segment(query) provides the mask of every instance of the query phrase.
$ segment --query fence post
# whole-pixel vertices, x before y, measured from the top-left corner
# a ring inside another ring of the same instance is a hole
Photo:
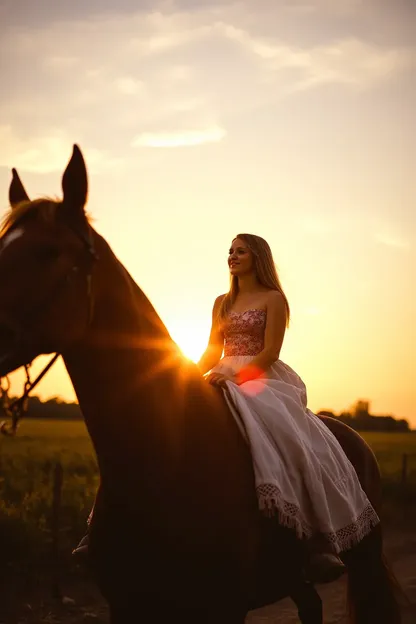
[[[401,479],[401,483],[402,485],[406,485],[407,483],[408,469],[408,455],[403,453],[402,458]]]
[[[51,526],[52,548],[52,594],[56,599],[61,597],[60,585],[59,554],[59,545],[60,523],[63,477],[63,471],[62,464],[58,461],[55,465],[53,473],[52,507]]]

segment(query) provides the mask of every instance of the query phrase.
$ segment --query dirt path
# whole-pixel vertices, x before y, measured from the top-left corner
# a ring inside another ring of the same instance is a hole
[[[21,604],[14,614],[8,613],[6,617],[0,616],[0,624],[109,624],[108,613],[105,603],[91,583],[83,583],[82,586],[63,588],[68,597],[62,604],[38,596],[32,603]],[[395,571],[412,604],[403,610],[403,624],[415,624],[416,620],[416,532],[411,533],[397,533],[389,536],[387,543],[387,553]],[[345,582],[343,579],[330,585],[317,587],[324,603],[324,624],[347,624],[345,605]],[[247,617],[246,624],[299,624],[296,612],[290,600],[285,600],[260,610],[251,612]]]
[[[416,624],[416,533],[410,534],[391,536],[388,543],[388,556],[395,573],[413,604],[403,609],[403,624]],[[347,624],[346,609],[346,581],[342,579],[334,584],[317,587],[324,604],[324,624]],[[247,624],[299,624],[296,611],[289,599],[252,613],[247,617]]]

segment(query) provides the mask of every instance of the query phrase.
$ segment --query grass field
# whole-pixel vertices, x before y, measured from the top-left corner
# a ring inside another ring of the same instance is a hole
[[[416,432],[406,433],[360,432],[361,434],[373,450],[378,460],[383,478],[386,480],[397,480],[401,475],[403,455],[407,454],[408,458],[407,475],[410,482],[416,482]]]
[[[52,548],[51,539],[53,486],[55,466],[59,461],[63,468],[62,502],[60,516],[60,548],[68,554],[86,530],[86,522],[99,481],[97,465],[92,447],[84,423],[79,421],[27,421],[22,422],[16,437],[0,437],[0,561],[4,564],[35,562],[48,557]]]
[[[0,478],[5,477],[4,470],[10,478],[10,469],[16,468],[16,471],[21,473],[19,478],[24,478],[23,468],[36,470],[40,464],[46,464],[59,460],[67,472],[96,476],[96,464],[94,452],[83,421],[68,421],[26,420],[21,423],[18,435],[14,438],[0,437]],[[404,453],[409,455],[408,466],[410,479],[416,478],[416,433],[399,433],[361,432],[361,434],[374,451],[379,461],[383,477],[393,478],[401,473],[402,458]]]
[[[44,556],[51,549],[52,495],[54,469],[57,462],[62,465],[64,474],[60,523],[60,548],[68,554],[84,533],[86,526],[86,519],[90,510],[98,484],[98,473],[96,459],[84,423],[80,421],[41,421],[27,420],[22,422],[16,438],[0,437],[0,561],[10,565],[17,561],[26,561]],[[408,454],[408,484],[414,497],[416,482],[416,434],[362,433],[363,436],[373,449],[378,457],[387,492],[398,502],[394,492],[403,492],[400,484],[403,454]]]

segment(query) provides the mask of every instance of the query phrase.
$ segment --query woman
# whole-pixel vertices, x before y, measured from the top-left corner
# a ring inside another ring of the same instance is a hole
[[[346,551],[361,540],[380,520],[363,491],[353,468],[335,437],[316,415],[307,408],[307,397],[305,385],[297,374],[279,359],[286,328],[289,324],[290,308],[278,277],[269,245],[260,236],[240,233],[232,242],[228,258],[231,281],[230,292],[217,298],[214,304],[212,324],[208,347],[198,363],[198,367],[209,383],[224,387],[227,400],[251,446],[259,507],[269,515],[276,515],[280,523],[295,530],[299,538],[306,539],[310,551],[308,579],[318,582],[330,581],[343,573],[344,567],[337,554]]]

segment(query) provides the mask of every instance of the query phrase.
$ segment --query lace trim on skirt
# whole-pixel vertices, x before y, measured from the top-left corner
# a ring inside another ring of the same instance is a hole
[[[355,521],[335,532],[318,532],[306,520],[303,513],[297,505],[284,500],[281,491],[273,484],[263,484],[256,487],[260,510],[269,517],[276,516],[280,525],[294,530],[299,538],[304,538],[323,543],[333,551],[337,553],[341,553],[349,550],[355,546],[379,524],[380,520],[378,516],[370,503],[364,508]]]

